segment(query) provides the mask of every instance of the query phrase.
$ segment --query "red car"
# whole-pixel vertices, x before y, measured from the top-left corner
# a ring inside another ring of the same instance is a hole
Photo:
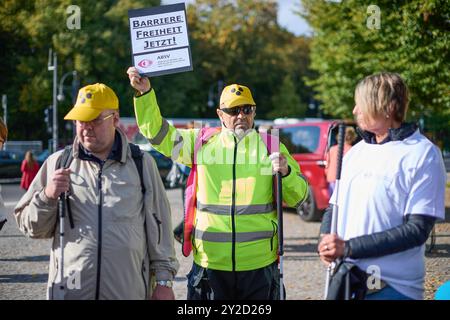
[[[335,121],[331,120],[312,119],[310,120],[298,120],[293,123],[288,122],[281,124],[275,121],[274,129],[279,129],[280,138],[281,142],[285,145],[293,157],[299,164],[303,174],[308,180],[310,187],[310,195],[303,205],[298,208],[297,211],[301,218],[306,221],[317,221],[322,218],[323,210],[327,208],[329,199],[328,183],[326,179],[325,170],[325,159],[328,137],[328,133]]]

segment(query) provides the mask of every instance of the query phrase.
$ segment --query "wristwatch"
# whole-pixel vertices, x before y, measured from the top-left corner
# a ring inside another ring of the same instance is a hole
[[[165,286],[163,287],[172,288],[173,286],[173,282],[170,280],[158,280],[160,281],[156,281],[156,285]]]

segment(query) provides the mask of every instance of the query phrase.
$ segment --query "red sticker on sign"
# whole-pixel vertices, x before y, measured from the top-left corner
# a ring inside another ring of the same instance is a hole
[[[138,67],[139,66],[143,68],[147,68],[150,67],[153,63],[153,61],[146,59],[142,60],[138,63]]]

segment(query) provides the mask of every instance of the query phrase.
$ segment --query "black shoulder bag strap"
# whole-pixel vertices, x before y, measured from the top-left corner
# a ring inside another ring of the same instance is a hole
[[[132,143],[128,143],[131,151],[132,157],[134,161],[138,171],[141,184],[141,190],[143,194],[145,194],[146,190],[143,177],[143,154],[140,148],[136,145]]]

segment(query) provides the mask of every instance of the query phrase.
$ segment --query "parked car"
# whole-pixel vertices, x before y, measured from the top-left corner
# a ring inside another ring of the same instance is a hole
[[[21,164],[24,158],[24,153],[16,151],[0,150],[0,179],[9,179],[20,178],[22,174],[21,171]]]
[[[43,166],[42,165],[48,157],[49,157],[50,153],[48,149],[46,149],[37,155],[35,155],[35,158],[39,165],[39,166]]]
[[[148,151],[155,161],[160,175],[164,185],[168,188],[168,183],[166,180],[166,178],[168,174],[172,167],[173,163],[171,159],[167,157],[155,150],[155,149],[152,148]]]
[[[293,157],[299,164],[303,174],[308,181],[310,188],[310,193],[308,199],[296,211],[304,221],[316,221],[321,219],[324,210],[328,205],[329,197],[328,184],[325,173],[325,156],[327,144],[328,132],[333,122],[328,120],[318,120],[316,121],[299,121],[293,124],[288,123],[274,126],[275,129],[279,129],[280,140],[287,148]]]
[[[328,206],[330,196],[325,172],[327,145],[331,146],[337,143],[335,137],[337,132],[336,121],[332,120],[314,119],[302,121],[298,120],[294,121],[288,121],[282,125],[275,121],[274,129],[280,129],[280,140],[287,148],[293,157],[299,164],[303,174],[309,182],[310,188],[310,193],[308,198],[303,205],[298,208],[297,212],[304,221],[316,221],[321,220],[324,211]],[[354,126],[353,122],[348,124]]]

